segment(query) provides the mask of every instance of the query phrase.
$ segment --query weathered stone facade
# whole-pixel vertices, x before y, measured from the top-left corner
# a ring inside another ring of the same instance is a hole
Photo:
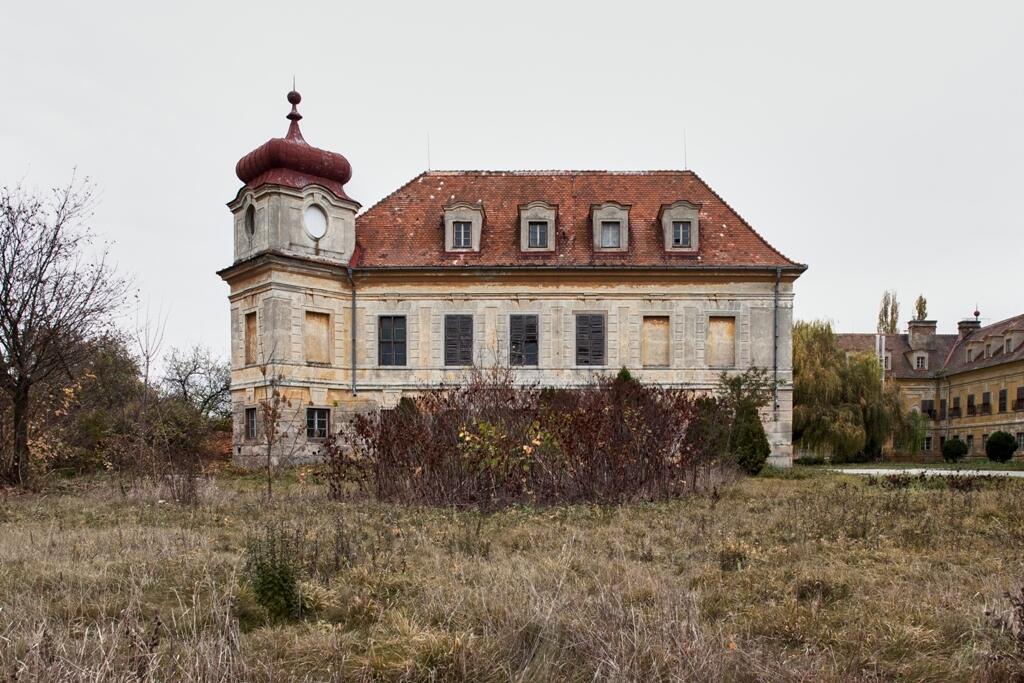
[[[622,178],[611,173],[609,196],[575,207],[558,189],[570,181],[574,199],[580,195],[576,177],[548,174],[473,176],[484,187],[457,188],[458,174],[423,174],[405,197],[397,193],[357,218],[358,205],[325,180],[257,166],[248,176],[274,172],[290,182],[249,182],[229,205],[234,214],[235,264],[220,273],[230,286],[235,457],[239,463],[256,464],[266,451],[259,411],[272,376],[288,401],[280,457],[315,458],[322,441],[317,420],[326,418],[333,429],[355,411],[395,405],[402,395],[463,380],[470,368],[445,362],[445,318],[450,315],[471,316],[472,365],[486,367],[510,364],[510,316],[536,315],[536,365],[514,367],[520,382],[550,386],[576,386],[625,366],[642,381],[706,391],[713,389],[721,373],[762,366],[781,380],[776,405],[764,414],[774,464],[791,462],[792,364],[791,338],[793,283],[804,268],[773,251],[692,174],[628,176],[629,188],[616,187]],[[599,232],[590,215],[611,202],[620,207],[612,218],[622,222],[621,245],[604,261],[589,260],[577,242]],[[603,322],[601,363],[581,366],[577,354],[576,315],[599,314]],[[319,205],[328,216],[327,232],[318,238],[305,228],[304,210]],[[396,323],[402,332],[401,364],[383,352],[380,334],[393,335]],[[657,253],[673,251],[672,220],[686,220],[686,245],[662,263]],[[545,248],[529,249],[529,221],[544,220]],[[397,230],[402,246],[420,241],[427,246],[400,254],[383,241],[388,231]],[[485,193],[498,181],[522,195],[502,204]],[[466,225],[466,248],[453,236],[459,220]],[[446,187],[449,197],[422,186],[424,181]],[[495,263],[496,244],[513,255]],[[414,225],[415,208],[425,217]]]

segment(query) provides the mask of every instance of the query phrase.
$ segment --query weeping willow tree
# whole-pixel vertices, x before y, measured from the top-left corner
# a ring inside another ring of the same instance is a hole
[[[838,462],[877,457],[890,437],[902,429],[903,418],[895,389],[886,387],[882,379],[877,357],[872,353],[846,354],[839,350],[830,323],[822,321],[796,322],[793,329],[794,396],[793,435],[795,445],[811,450],[828,453]]]

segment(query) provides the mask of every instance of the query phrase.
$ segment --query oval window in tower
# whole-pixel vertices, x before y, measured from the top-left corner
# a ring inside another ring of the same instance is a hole
[[[304,225],[306,230],[313,239],[318,240],[325,235],[327,228],[327,216],[323,209],[314,204],[307,207],[304,212]]]
[[[245,233],[251,238],[255,232],[255,211],[253,206],[249,205],[246,210],[244,219]]]

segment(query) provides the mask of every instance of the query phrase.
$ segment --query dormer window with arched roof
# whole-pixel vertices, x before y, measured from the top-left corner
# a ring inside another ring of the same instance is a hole
[[[602,204],[592,206],[591,214],[593,229],[593,247],[596,252],[628,252],[629,238],[629,205],[622,205],[615,202],[606,202]]]
[[[479,251],[484,217],[483,204],[464,202],[451,202],[444,207],[445,251]]]
[[[693,253],[698,250],[699,240],[699,216],[700,206],[681,199],[674,203],[661,206],[660,217],[662,227],[665,251],[672,252]]]
[[[555,231],[557,212],[557,206],[543,201],[534,201],[520,207],[519,211],[520,225],[520,247],[522,252],[550,252],[555,250]]]

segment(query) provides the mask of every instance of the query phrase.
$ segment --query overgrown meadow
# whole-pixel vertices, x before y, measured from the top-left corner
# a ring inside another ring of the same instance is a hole
[[[871,480],[800,468],[741,479],[721,479],[703,493],[671,501],[604,506],[508,507],[496,513],[330,499],[323,471],[307,468],[286,474],[269,504],[258,475],[227,471],[203,477],[195,506],[176,505],[145,483],[105,476],[46,481],[37,492],[5,494],[0,503],[0,664],[5,680],[154,680],[623,681],[1020,680],[1024,672],[1024,552],[1024,485],[1018,482],[961,477],[953,483],[904,475]]]

